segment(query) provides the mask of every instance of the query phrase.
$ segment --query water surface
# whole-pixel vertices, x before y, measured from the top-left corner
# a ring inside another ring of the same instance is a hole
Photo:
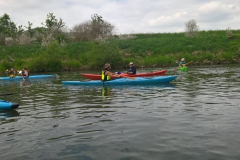
[[[179,75],[171,84],[165,84],[141,86],[113,86],[109,87],[65,86],[61,84],[61,80],[76,80],[83,79],[78,72],[67,72],[57,73],[60,77],[47,79],[30,81],[0,82],[1,93],[15,93],[11,96],[0,96],[1,99],[19,103],[20,107],[16,110],[6,111],[0,111],[0,150],[1,160],[8,159],[81,159],[85,160],[98,159],[102,160],[111,159],[137,159],[141,160],[152,159],[174,159],[178,160],[195,159],[229,159],[240,159],[240,88],[240,71],[239,66],[204,66],[200,67],[191,67],[187,73],[177,72],[170,68],[139,69],[138,72],[145,72],[162,69],[168,69],[167,75]]]

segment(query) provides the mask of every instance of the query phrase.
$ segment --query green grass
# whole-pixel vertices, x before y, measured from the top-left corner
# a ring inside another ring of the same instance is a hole
[[[171,66],[176,66],[176,61],[180,60],[183,56],[188,61],[198,62],[198,64],[204,64],[204,62],[210,61],[215,64],[224,63],[234,63],[234,59],[240,60],[240,30],[232,30],[233,36],[234,37],[228,38],[225,30],[220,30],[216,31],[200,31],[196,37],[185,37],[185,33],[166,33],[144,34],[135,34],[133,39],[119,39],[117,36],[104,42],[85,42],[67,43],[63,46],[55,42],[50,43],[47,47],[43,47],[39,44],[34,44],[30,46],[11,46],[13,47],[0,46],[0,71],[12,68],[21,69],[22,67],[26,67],[32,71],[54,71],[69,70],[92,69],[102,69],[105,63],[111,63],[113,68],[124,68],[128,65],[130,61],[134,62],[137,66],[148,67]]]

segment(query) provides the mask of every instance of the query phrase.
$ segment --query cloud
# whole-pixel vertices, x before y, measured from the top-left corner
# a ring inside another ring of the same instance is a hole
[[[216,1],[206,0],[180,0],[182,1],[174,0],[163,1],[155,0],[109,0],[88,0],[84,1],[74,0],[62,0],[58,1],[48,0],[24,0],[20,1],[12,0],[0,0],[0,16],[6,13],[10,16],[11,20],[19,25],[27,25],[29,20],[35,26],[42,26],[41,23],[45,21],[48,13],[53,13],[57,19],[62,18],[66,25],[70,28],[77,24],[84,22],[91,19],[91,15],[96,14],[101,15],[103,19],[116,27],[120,33],[131,33],[170,32],[183,32],[185,27],[184,23],[191,19],[195,19],[200,27],[201,30],[205,30],[226,29],[226,25],[234,29],[239,29],[240,19],[238,18],[240,13],[240,0],[220,0]]]
[[[198,15],[198,20],[201,28],[208,30],[225,29],[230,26],[235,29],[239,29],[239,27],[236,22],[240,22],[239,16],[238,16],[240,13],[240,7],[237,5],[238,3],[233,4],[231,1],[227,2],[212,1],[212,2],[205,3],[205,4],[199,7],[197,11]]]
[[[225,4],[218,2],[212,1],[214,2],[207,3],[202,6],[198,8],[199,18],[203,22],[212,23],[216,22],[225,21],[230,19],[233,18],[235,13],[234,13],[238,7],[234,5],[229,4]]]
[[[154,26],[156,25],[161,26],[171,26],[171,25],[176,23],[177,20],[178,22],[180,18],[181,20],[182,15],[188,14],[185,12],[181,12],[183,13],[176,13],[172,15],[166,16],[161,16],[154,19],[150,19],[149,21],[149,25]]]

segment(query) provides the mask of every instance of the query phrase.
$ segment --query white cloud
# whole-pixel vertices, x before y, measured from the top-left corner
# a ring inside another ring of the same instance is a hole
[[[161,16],[154,19],[150,19],[149,22],[149,24],[153,26],[159,24],[161,26],[166,26],[164,25],[170,26],[168,25],[174,23],[180,19],[181,19],[182,15],[183,15],[183,16],[187,14],[186,12],[181,12],[183,13],[176,13],[172,15],[166,16]]]
[[[101,15],[103,19],[114,25],[118,29],[119,33],[129,33],[136,32],[134,33],[167,32],[180,32],[184,31],[184,23],[191,19],[195,19],[200,27],[201,30],[205,30],[226,29],[226,26],[235,29],[239,29],[240,19],[238,15],[240,14],[240,0],[220,0],[216,1],[206,0],[184,0],[180,1],[176,0],[161,1],[157,0],[100,0],[88,0],[84,1],[74,0],[58,0],[60,1],[52,0],[24,0],[20,1],[12,0],[0,0],[0,16],[6,13],[10,16],[11,20],[20,25],[26,26],[29,20],[35,26],[41,26],[41,23],[45,21],[48,13],[53,13],[58,18],[62,18],[66,25],[70,28],[74,25],[84,22],[91,19],[91,15],[96,14]]]
[[[219,2],[209,2],[211,3],[207,3],[200,7],[199,8],[198,10],[199,16],[202,20],[203,21],[208,23],[212,23],[221,21],[225,21],[232,18],[234,15],[235,6],[229,4],[223,4]]]

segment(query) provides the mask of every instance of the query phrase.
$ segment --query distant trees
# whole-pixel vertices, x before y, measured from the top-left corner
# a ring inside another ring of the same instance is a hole
[[[0,16],[0,45],[6,45],[8,46],[16,44],[23,45],[29,45],[33,42],[35,41],[40,42],[44,46],[48,45],[50,41],[56,40],[59,42],[65,41],[67,38],[66,39],[66,35],[62,30],[62,29],[65,25],[65,24],[61,18],[60,19],[56,19],[52,12],[47,15],[47,18],[44,23],[41,24],[44,26],[40,27],[32,28],[32,23],[28,22],[28,26],[25,26],[26,30],[23,29],[22,26],[18,26],[13,22],[11,21],[10,16],[5,13],[1,18]]]
[[[198,33],[199,29],[199,25],[198,27],[196,20],[192,19],[188,21],[185,23],[185,35],[189,37],[193,37],[194,36]]]
[[[112,36],[115,32],[115,27],[106,21],[104,21],[100,15],[95,14],[91,16],[91,20],[76,25],[70,30],[70,34],[73,41],[83,41],[100,40],[104,40]]]
[[[13,38],[17,37],[19,35],[23,32],[22,26],[18,26],[13,22],[11,20],[9,15],[5,13],[1,18],[0,16],[0,45],[5,45],[6,39],[7,38],[9,39],[7,40],[13,41],[15,40]]]
[[[8,45],[8,46],[16,44],[23,45],[29,45],[34,42],[40,43],[44,46],[47,46],[50,42],[55,41],[62,43],[68,41],[74,41],[72,42],[81,41],[95,41],[104,40],[111,37],[115,32],[115,27],[107,21],[103,20],[102,16],[95,14],[91,16],[91,20],[78,24],[74,26],[70,30],[66,30],[65,22],[61,18],[57,19],[52,13],[47,14],[47,19],[43,22],[41,27],[32,28],[33,24],[30,22],[28,22],[28,26],[24,26],[25,30],[21,26],[17,26],[14,22],[11,21],[10,16],[5,13],[0,19],[0,45]]]

